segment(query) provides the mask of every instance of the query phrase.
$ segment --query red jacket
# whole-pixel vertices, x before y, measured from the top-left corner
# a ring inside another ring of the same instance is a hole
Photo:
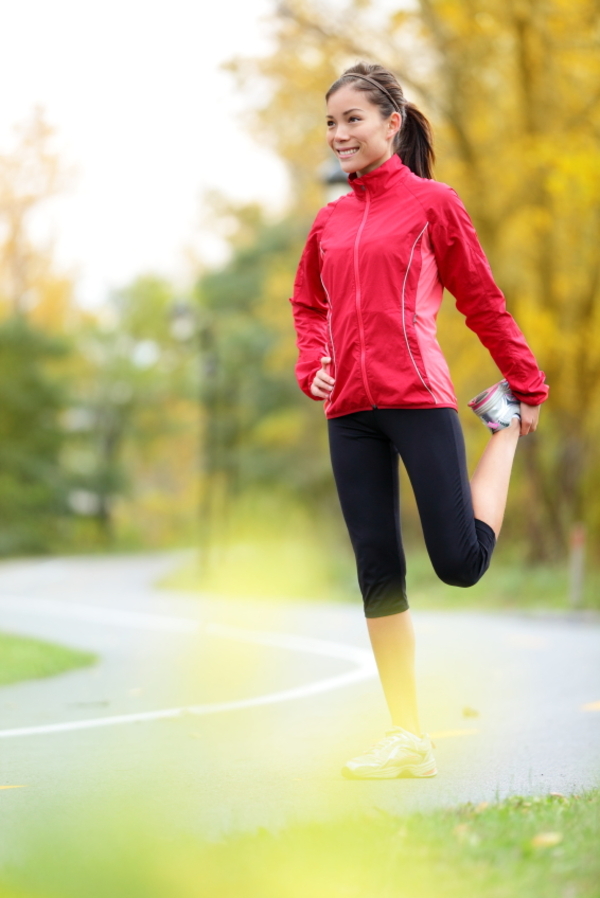
[[[453,295],[468,324],[488,350],[518,399],[534,406],[546,400],[548,389],[533,355],[514,319],[506,310],[504,297],[495,282],[471,221],[455,191],[445,184],[416,176],[395,156],[365,176],[350,178],[352,192],[320,210],[311,229],[296,276],[292,301],[299,353],[296,373],[301,389],[312,398],[310,387],[324,355],[333,358],[330,374],[335,378],[335,387],[324,408],[328,418],[373,408],[458,407],[449,372],[436,337],[436,319],[445,286]]]

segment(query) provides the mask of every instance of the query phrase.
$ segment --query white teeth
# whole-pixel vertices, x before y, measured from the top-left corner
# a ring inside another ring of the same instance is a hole
[[[343,156],[341,157],[354,155],[357,151],[358,153],[358,148],[351,148],[353,149],[345,150],[338,150],[338,155]]]

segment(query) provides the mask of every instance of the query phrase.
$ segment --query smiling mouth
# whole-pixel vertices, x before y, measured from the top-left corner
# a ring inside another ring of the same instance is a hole
[[[357,153],[360,148],[356,147],[355,148],[343,149],[338,149],[336,154],[342,158],[347,158]]]

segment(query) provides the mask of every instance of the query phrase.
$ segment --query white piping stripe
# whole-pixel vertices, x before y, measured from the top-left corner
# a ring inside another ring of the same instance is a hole
[[[413,356],[409,343],[407,334],[405,318],[405,288],[413,257],[416,246],[428,226],[428,221],[415,240],[411,249],[408,265],[406,271],[402,289],[402,321],[406,345],[413,365],[422,383],[437,404],[437,400],[430,388],[426,384]]]
[[[280,633],[244,630],[213,623],[206,624],[190,619],[134,612],[126,612],[95,606],[81,606],[66,602],[48,602],[2,596],[0,606],[30,614],[48,613],[52,616],[74,617],[96,623],[145,629],[194,633],[202,628],[207,634],[229,639],[350,661],[356,665],[355,669],[342,674],[286,690],[234,701],[172,708],[84,720],[0,730],[0,738],[47,734],[177,717],[185,715],[206,715],[283,702],[318,694],[372,678],[377,673],[371,652],[363,649],[335,642]]]
[[[324,282],[322,275],[320,275],[320,279],[329,304],[328,325],[333,363],[337,375],[337,367],[335,349],[332,330],[332,323],[331,321],[333,308],[329,293]],[[335,384],[334,387],[326,402],[331,403],[335,389]]]

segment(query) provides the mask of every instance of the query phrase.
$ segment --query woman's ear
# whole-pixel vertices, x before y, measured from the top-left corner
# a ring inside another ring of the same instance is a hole
[[[397,112],[393,112],[389,119],[388,126],[388,133],[391,137],[395,135],[400,131],[401,127],[401,115]]]

